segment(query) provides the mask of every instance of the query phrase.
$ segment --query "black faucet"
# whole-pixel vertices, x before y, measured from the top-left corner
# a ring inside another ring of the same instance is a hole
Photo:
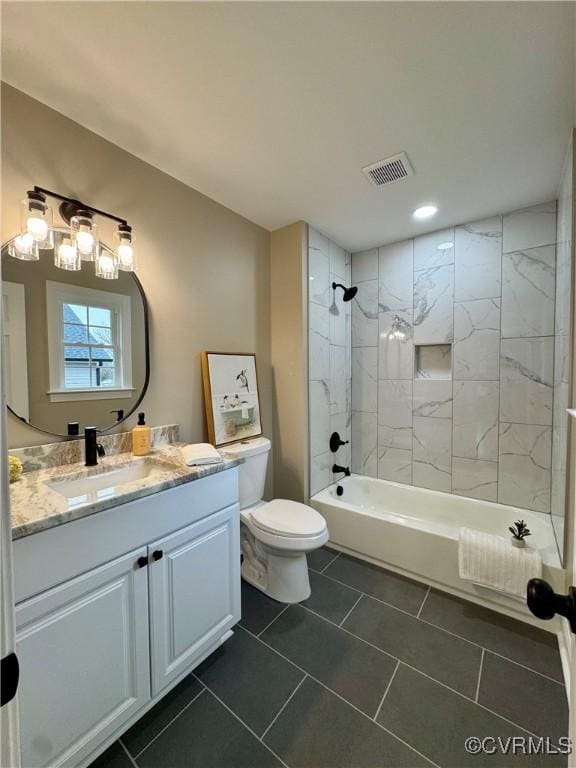
[[[85,466],[89,467],[98,465],[98,456],[103,457],[105,453],[104,447],[97,441],[98,429],[95,427],[86,427],[84,431],[85,439]]]
[[[332,473],[334,474],[343,473],[346,477],[350,476],[351,473],[349,467],[343,467],[337,464],[334,464],[332,468]]]

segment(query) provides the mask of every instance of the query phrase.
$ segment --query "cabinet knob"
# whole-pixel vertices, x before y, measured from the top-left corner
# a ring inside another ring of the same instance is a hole
[[[138,558],[137,563],[138,567],[141,568],[146,567],[148,564],[148,558],[144,556],[142,556]]]
[[[158,561],[158,560],[162,559],[163,555],[163,551],[161,550],[156,550],[152,553],[152,557],[154,561]]]

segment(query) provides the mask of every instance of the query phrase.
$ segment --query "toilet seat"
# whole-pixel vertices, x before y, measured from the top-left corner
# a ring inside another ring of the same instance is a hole
[[[251,520],[254,527],[267,534],[294,539],[299,538],[303,539],[314,538],[324,533],[326,529],[326,523],[323,517],[311,507],[298,502],[282,499],[276,499],[257,508],[250,513]]]

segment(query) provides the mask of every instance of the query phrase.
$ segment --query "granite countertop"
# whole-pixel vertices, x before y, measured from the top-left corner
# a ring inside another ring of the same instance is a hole
[[[180,449],[182,444],[161,445],[145,457],[135,457],[130,453],[123,453],[99,459],[99,466],[87,468],[82,462],[25,473],[20,480],[10,485],[11,503],[12,538],[16,539],[90,515],[158,492],[221,472],[243,463],[237,460],[225,460],[219,464],[189,467],[183,461]],[[120,470],[129,466],[142,467],[142,472],[153,470],[149,475],[115,485],[112,477],[105,488],[95,489],[90,493],[69,498],[56,491],[51,485],[70,483],[82,478],[100,475],[112,469]]]

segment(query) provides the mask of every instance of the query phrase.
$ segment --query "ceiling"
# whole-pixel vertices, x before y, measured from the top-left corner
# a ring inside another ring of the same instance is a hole
[[[311,2],[229,3],[152,2],[3,2],[2,7],[2,79],[249,219],[271,230],[300,219],[310,222],[345,247],[356,250],[555,197],[574,112],[575,3],[532,2],[364,3]],[[415,176],[379,189],[370,185],[360,168],[405,149],[416,171]],[[419,224],[411,218],[412,209],[430,201],[440,208],[436,218]]]

